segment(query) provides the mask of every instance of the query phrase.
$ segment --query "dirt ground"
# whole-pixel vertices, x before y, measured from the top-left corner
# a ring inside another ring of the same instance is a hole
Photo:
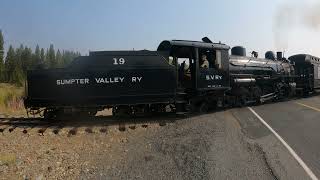
[[[205,115],[171,121],[165,125],[159,120],[154,123],[139,123],[135,125],[126,126],[124,131],[119,131],[119,126],[106,123],[91,124],[89,129],[85,126],[76,127],[76,133],[69,133],[74,128],[72,122],[65,126],[56,133],[50,128],[43,133],[39,133],[39,128],[31,126],[19,126],[11,132],[6,128],[0,135],[0,179],[124,179],[277,179],[269,166],[264,153],[260,146],[244,137],[238,122],[228,110]],[[28,129],[28,133],[22,133],[23,129]],[[78,122],[74,121],[75,127]]]

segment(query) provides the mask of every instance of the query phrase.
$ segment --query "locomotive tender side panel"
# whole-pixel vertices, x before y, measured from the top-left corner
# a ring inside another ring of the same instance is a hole
[[[175,96],[176,80],[176,76],[175,69],[165,62],[165,60],[160,56],[151,52],[147,52],[143,53],[139,52],[136,54],[133,52],[120,52],[116,53],[112,52],[105,52],[97,57],[93,55],[83,59],[79,59],[66,69],[44,70],[37,70],[28,72],[28,95],[26,101],[26,105],[30,107],[70,106],[75,105],[81,106],[110,105],[129,104],[171,102]],[[131,64],[130,66],[125,64]]]

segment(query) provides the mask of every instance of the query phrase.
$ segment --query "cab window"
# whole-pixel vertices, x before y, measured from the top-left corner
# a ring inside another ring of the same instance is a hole
[[[205,69],[221,69],[222,67],[222,57],[221,52],[220,50],[208,49],[201,49],[199,52],[199,67]]]

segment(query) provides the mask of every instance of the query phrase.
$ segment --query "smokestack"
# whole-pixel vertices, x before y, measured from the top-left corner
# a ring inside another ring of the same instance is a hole
[[[281,52],[277,52],[277,60],[282,60],[283,56],[283,53]]]

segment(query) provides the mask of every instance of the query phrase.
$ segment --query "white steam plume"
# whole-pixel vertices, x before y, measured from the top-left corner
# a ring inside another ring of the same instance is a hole
[[[273,29],[275,41],[275,45],[278,50],[286,50],[288,47],[288,40],[290,32],[293,28],[304,28],[312,30],[320,30],[320,2],[308,3],[298,3],[288,2],[287,4],[283,4],[277,8],[275,16],[274,25]]]

